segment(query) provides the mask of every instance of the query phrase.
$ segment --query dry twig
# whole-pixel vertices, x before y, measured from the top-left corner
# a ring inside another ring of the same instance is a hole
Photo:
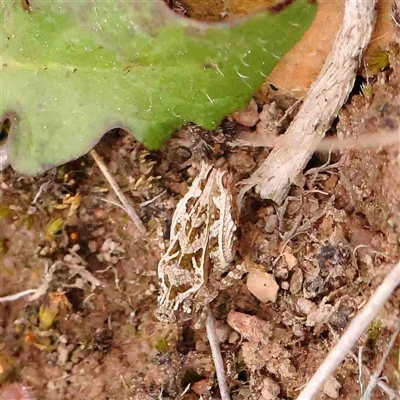
[[[362,382],[363,376],[363,371],[370,376],[373,374],[370,371],[362,362],[362,356],[363,346],[360,346],[358,350],[358,357],[351,350],[348,355],[358,364],[359,374],[358,378],[360,386],[360,394],[364,393],[364,387]],[[398,394],[391,388],[382,380],[377,380],[377,384],[383,392],[387,394],[390,400],[400,400],[400,394]]]
[[[97,164],[104,176],[107,180],[115,193],[123,205],[125,210],[129,216],[141,233],[146,234],[146,229],[145,227],[136,213],[136,212],[118,185],[115,180],[109,172],[105,164],[102,159],[94,149],[90,151],[90,154],[93,158]]]
[[[230,400],[229,390],[226,379],[224,366],[219,344],[215,331],[214,320],[210,309],[208,306],[207,315],[206,325],[207,337],[209,342],[214,363],[221,397],[221,400]]]
[[[56,261],[50,268],[46,265],[43,276],[43,284],[39,287],[35,289],[28,289],[8,296],[0,297],[0,303],[10,302],[15,301],[28,295],[28,302],[33,301],[38,299],[47,293],[49,287],[54,277],[54,273],[59,267],[66,266],[71,271],[72,275],[79,275],[83,280],[91,285],[93,290],[97,287],[104,285],[88,271],[86,270],[84,266],[74,264],[63,261]]]
[[[371,396],[373,390],[377,384],[380,376],[384,367],[384,365],[390,352],[393,347],[397,337],[400,331],[400,320],[398,320],[396,324],[396,328],[392,335],[388,345],[375,371],[371,376],[369,383],[365,391],[361,400],[370,400]]]
[[[261,167],[247,180],[243,181],[243,186],[239,200],[239,204],[245,193],[254,186],[262,198],[269,199],[281,204],[289,189],[303,169],[318,146],[330,124],[346,100],[353,86],[361,54],[368,43],[374,26],[375,18],[375,0],[346,0],[343,25],[335,40],[333,47],[324,67],[319,76],[310,89],[300,110],[285,134],[286,145],[275,147]]]
[[[12,295],[5,296],[0,298],[0,303],[4,302],[8,302],[15,301],[25,296],[29,295],[28,301],[33,301],[39,298],[44,295],[47,291],[50,284],[53,278],[53,276],[58,264],[56,263],[49,268],[46,264],[43,276],[43,284],[39,288],[33,289],[29,289],[16,293]]]
[[[400,400],[400,394],[397,390],[397,392],[387,385],[387,383],[382,380],[378,380],[377,385],[378,386],[379,386],[382,391],[388,395],[389,400]]]
[[[0,303],[10,302],[15,301],[26,296],[31,295],[37,292],[40,289],[28,289],[11,295],[0,297]]]
[[[139,205],[141,208],[149,205],[168,192],[166,191],[168,190],[163,190],[163,191],[151,199],[143,202]]]
[[[365,150],[380,148],[400,144],[400,130],[379,129],[372,134],[366,134],[361,137],[355,137],[342,139],[335,137],[328,137],[323,139],[316,147],[315,151],[326,152],[338,150],[348,150],[350,149]],[[276,147],[283,147],[290,146],[290,140],[284,135],[268,139],[260,138],[256,134],[253,141],[236,140],[230,143],[231,147],[267,147],[271,148]],[[299,144],[298,149],[308,149],[308,144]]]
[[[307,384],[300,394],[297,400],[310,400],[315,396],[322,385],[331,375],[348,354],[351,349],[364,331],[375,317],[380,309],[400,283],[400,262],[393,267],[393,268],[366,304],[365,306],[352,321],[346,331],[336,345],[330,352],[325,360]]]
[[[51,180],[47,181],[41,185],[32,202],[30,203],[33,205],[37,202],[40,197],[42,193],[47,187],[51,182]]]

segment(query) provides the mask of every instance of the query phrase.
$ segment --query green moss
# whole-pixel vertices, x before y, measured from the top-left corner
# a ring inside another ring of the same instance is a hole
[[[390,53],[387,51],[379,49],[377,49],[372,53],[368,56],[366,64],[367,64],[367,71],[369,75],[376,75],[381,71],[388,67],[390,63],[389,58]]]
[[[157,340],[155,347],[156,350],[162,353],[168,353],[169,349],[169,346],[168,335]]]
[[[63,227],[64,223],[63,219],[61,218],[56,218],[58,219],[54,219],[47,224],[45,228],[45,236],[47,240],[51,240],[56,234],[60,232]]]
[[[383,326],[382,322],[380,320],[376,319],[369,325],[369,326],[367,330],[368,338],[368,340],[374,342],[378,339],[382,332]]]
[[[372,86],[369,84],[365,84],[367,85],[362,85],[362,88],[361,88],[363,96],[368,99],[370,99],[372,96]]]
[[[32,216],[33,215],[27,215],[21,220],[22,224],[26,226],[28,229],[32,229],[34,224],[34,220]]]
[[[7,206],[0,206],[0,219],[2,219],[8,216],[9,214],[10,216],[11,211],[9,207]]]

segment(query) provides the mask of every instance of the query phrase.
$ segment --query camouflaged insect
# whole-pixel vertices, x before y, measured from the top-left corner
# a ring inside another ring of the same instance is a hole
[[[163,321],[173,321],[177,311],[182,311],[187,314],[192,314],[200,311],[217,296],[224,282],[221,276],[230,270],[235,254],[234,246],[237,226],[233,215],[234,211],[232,195],[229,189],[230,181],[229,174],[225,171],[221,171],[209,165],[202,163],[200,171],[186,195],[179,201],[172,220],[170,240],[170,245],[158,265],[158,274],[160,281],[160,289],[158,318]]]

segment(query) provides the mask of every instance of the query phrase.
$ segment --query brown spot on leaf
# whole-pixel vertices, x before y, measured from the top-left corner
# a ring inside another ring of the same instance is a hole
[[[292,4],[294,0],[284,0],[282,1],[277,3],[269,7],[268,8],[269,11],[274,14],[281,12],[291,4]]]
[[[24,10],[25,11],[29,13],[33,11],[33,9],[32,8],[29,0],[22,0],[22,7]]]

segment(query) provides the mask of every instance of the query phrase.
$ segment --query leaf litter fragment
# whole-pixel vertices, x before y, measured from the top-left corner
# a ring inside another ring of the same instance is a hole
[[[11,164],[18,171],[27,174],[35,174],[79,157],[89,151],[106,131],[116,127],[124,128],[150,148],[157,148],[182,124],[192,121],[208,129],[215,127],[223,117],[244,106],[278,61],[302,36],[314,18],[316,7],[307,0],[297,0],[287,7],[282,3],[276,3],[268,10],[236,23],[205,24],[176,15],[160,0],[104,1],[100,2],[56,0],[52,1],[34,0],[30,2],[30,12],[25,11],[19,1],[3,0],[0,5],[1,15],[2,98],[0,111],[3,120],[11,120],[11,129],[7,147]]]

